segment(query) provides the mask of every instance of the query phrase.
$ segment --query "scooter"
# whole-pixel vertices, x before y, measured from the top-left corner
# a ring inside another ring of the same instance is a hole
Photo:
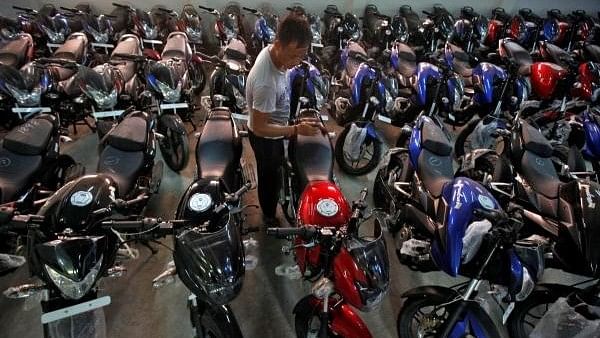
[[[364,323],[352,307],[367,312],[381,302],[387,291],[389,284],[389,265],[384,238],[380,227],[376,225],[372,235],[361,236],[358,231],[364,216],[366,189],[361,192],[361,197],[350,206],[338,188],[333,183],[325,181],[310,182],[303,193],[300,202],[297,227],[289,228],[267,228],[268,235],[293,241],[293,246],[283,248],[285,253],[293,252],[303,276],[313,282],[311,294],[301,299],[294,308],[296,336],[301,337],[327,337],[364,338],[373,336]]]

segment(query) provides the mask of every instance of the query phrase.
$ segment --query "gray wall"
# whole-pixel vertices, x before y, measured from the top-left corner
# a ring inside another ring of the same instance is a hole
[[[321,14],[327,3],[337,4],[341,12],[350,10],[358,14],[363,10],[366,4],[373,3],[377,5],[380,11],[386,14],[393,14],[403,4],[409,4],[416,10],[430,8],[433,3],[442,3],[450,10],[455,12],[463,6],[468,4],[483,13],[488,14],[493,7],[504,7],[506,11],[512,13],[522,7],[529,7],[537,11],[541,15],[549,8],[558,8],[564,11],[575,9],[583,9],[589,12],[600,11],[600,0],[530,0],[526,1],[510,0],[492,0],[488,1],[464,0],[426,0],[422,1],[408,0],[393,1],[345,0],[305,0],[301,1],[309,11]],[[221,8],[227,1],[208,0],[198,1],[174,0],[146,0],[144,1],[129,1],[139,7],[150,7],[157,4],[163,4],[177,11],[186,3],[200,4],[205,6]],[[55,2],[46,0],[1,0],[0,12],[4,15],[13,15],[12,5],[30,6],[37,9],[41,4],[51,2],[56,4],[73,5],[83,1],[71,0],[59,0]],[[100,0],[96,1],[88,1],[96,10],[106,12],[112,10],[112,0]],[[276,12],[282,12],[287,5],[294,1],[270,1]],[[245,0],[239,2],[243,5],[254,7],[266,2],[262,0]]]

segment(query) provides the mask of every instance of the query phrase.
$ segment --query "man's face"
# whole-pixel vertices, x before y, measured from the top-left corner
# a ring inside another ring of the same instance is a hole
[[[282,63],[284,69],[289,69],[301,63],[308,51],[308,47],[298,46],[298,42],[294,41],[284,46],[278,39],[275,42],[279,50],[280,59]]]

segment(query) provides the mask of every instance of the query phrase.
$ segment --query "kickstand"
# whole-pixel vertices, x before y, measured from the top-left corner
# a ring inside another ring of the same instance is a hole
[[[146,247],[151,251],[152,255],[156,254],[160,251],[151,246],[148,240],[141,240],[140,243],[144,246]]]

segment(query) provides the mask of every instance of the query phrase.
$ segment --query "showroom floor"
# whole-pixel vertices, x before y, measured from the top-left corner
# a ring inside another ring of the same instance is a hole
[[[172,258],[167,248],[155,246],[161,250],[153,256],[145,247],[138,247],[140,254],[139,258],[123,262],[128,271],[122,278],[105,278],[102,282],[101,295],[110,295],[112,303],[105,308],[107,337],[116,338],[141,337],[193,337],[192,329],[186,304],[188,292],[182,283],[177,281],[160,289],[153,289],[152,279],[161,273]],[[281,248],[285,241],[268,238],[262,233],[255,233],[255,237],[259,243],[257,268],[246,273],[243,289],[232,305],[245,338],[267,338],[294,337],[292,310],[296,302],[311,291],[309,283],[278,276],[274,274],[275,266],[292,262],[292,257],[281,255]],[[416,273],[399,264],[395,254],[392,238],[386,233],[391,269],[391,283],[387,296],[379,307],[368,313],[361,313],[374,337],[396,337],[395,319],[402,303],[401,294],[410,288],[425,284],[452,285],[458,282],[440,273]],[[0,336],[10,338],[42,337],[42,328],[40,322],[41,309],[37,300],[14,300],[0,297]],[[165,166],[164,176],[159,194],[153,197],[147,210],[147,215],[172,218],[176,207],[185,189],[192,181],[195,169],[195,148],[196,138],[188,125],[190,131],[191,155],[187,167],[178,175]],[[74,143],[63,145],[63,150],[85,165],[88,173],[93,172],[97,162],[97,135],[87,132],[84,127]],[[371,189],[375,172],[363,177],[350,177],[340,172],[336,166],[336,174],[347,199],[351,201],[357,198],[363,186]],[[28,281],[26,268],[22,268],[13,274],[0,278],[0,290]],[[260,225],[260,212],[255,209],[247,209],[249,226]],[[249,144],[245,139],[244,144],[244,158],[249,161],[255,161]],[[398,132],[397,128],[385,127],[386,138],[391,141]],[[490,303],[487,309],[491,311],[494,318],[501,318],[497,305]],[[245,198],[246,203],[257,203],[256,194],[254,189]],[[328,122],[331,129],[342,131],[334,122]],[[171,246],[171,239],[164,239],[164,244]],[[365,225],[372,226],[372,219]]]

